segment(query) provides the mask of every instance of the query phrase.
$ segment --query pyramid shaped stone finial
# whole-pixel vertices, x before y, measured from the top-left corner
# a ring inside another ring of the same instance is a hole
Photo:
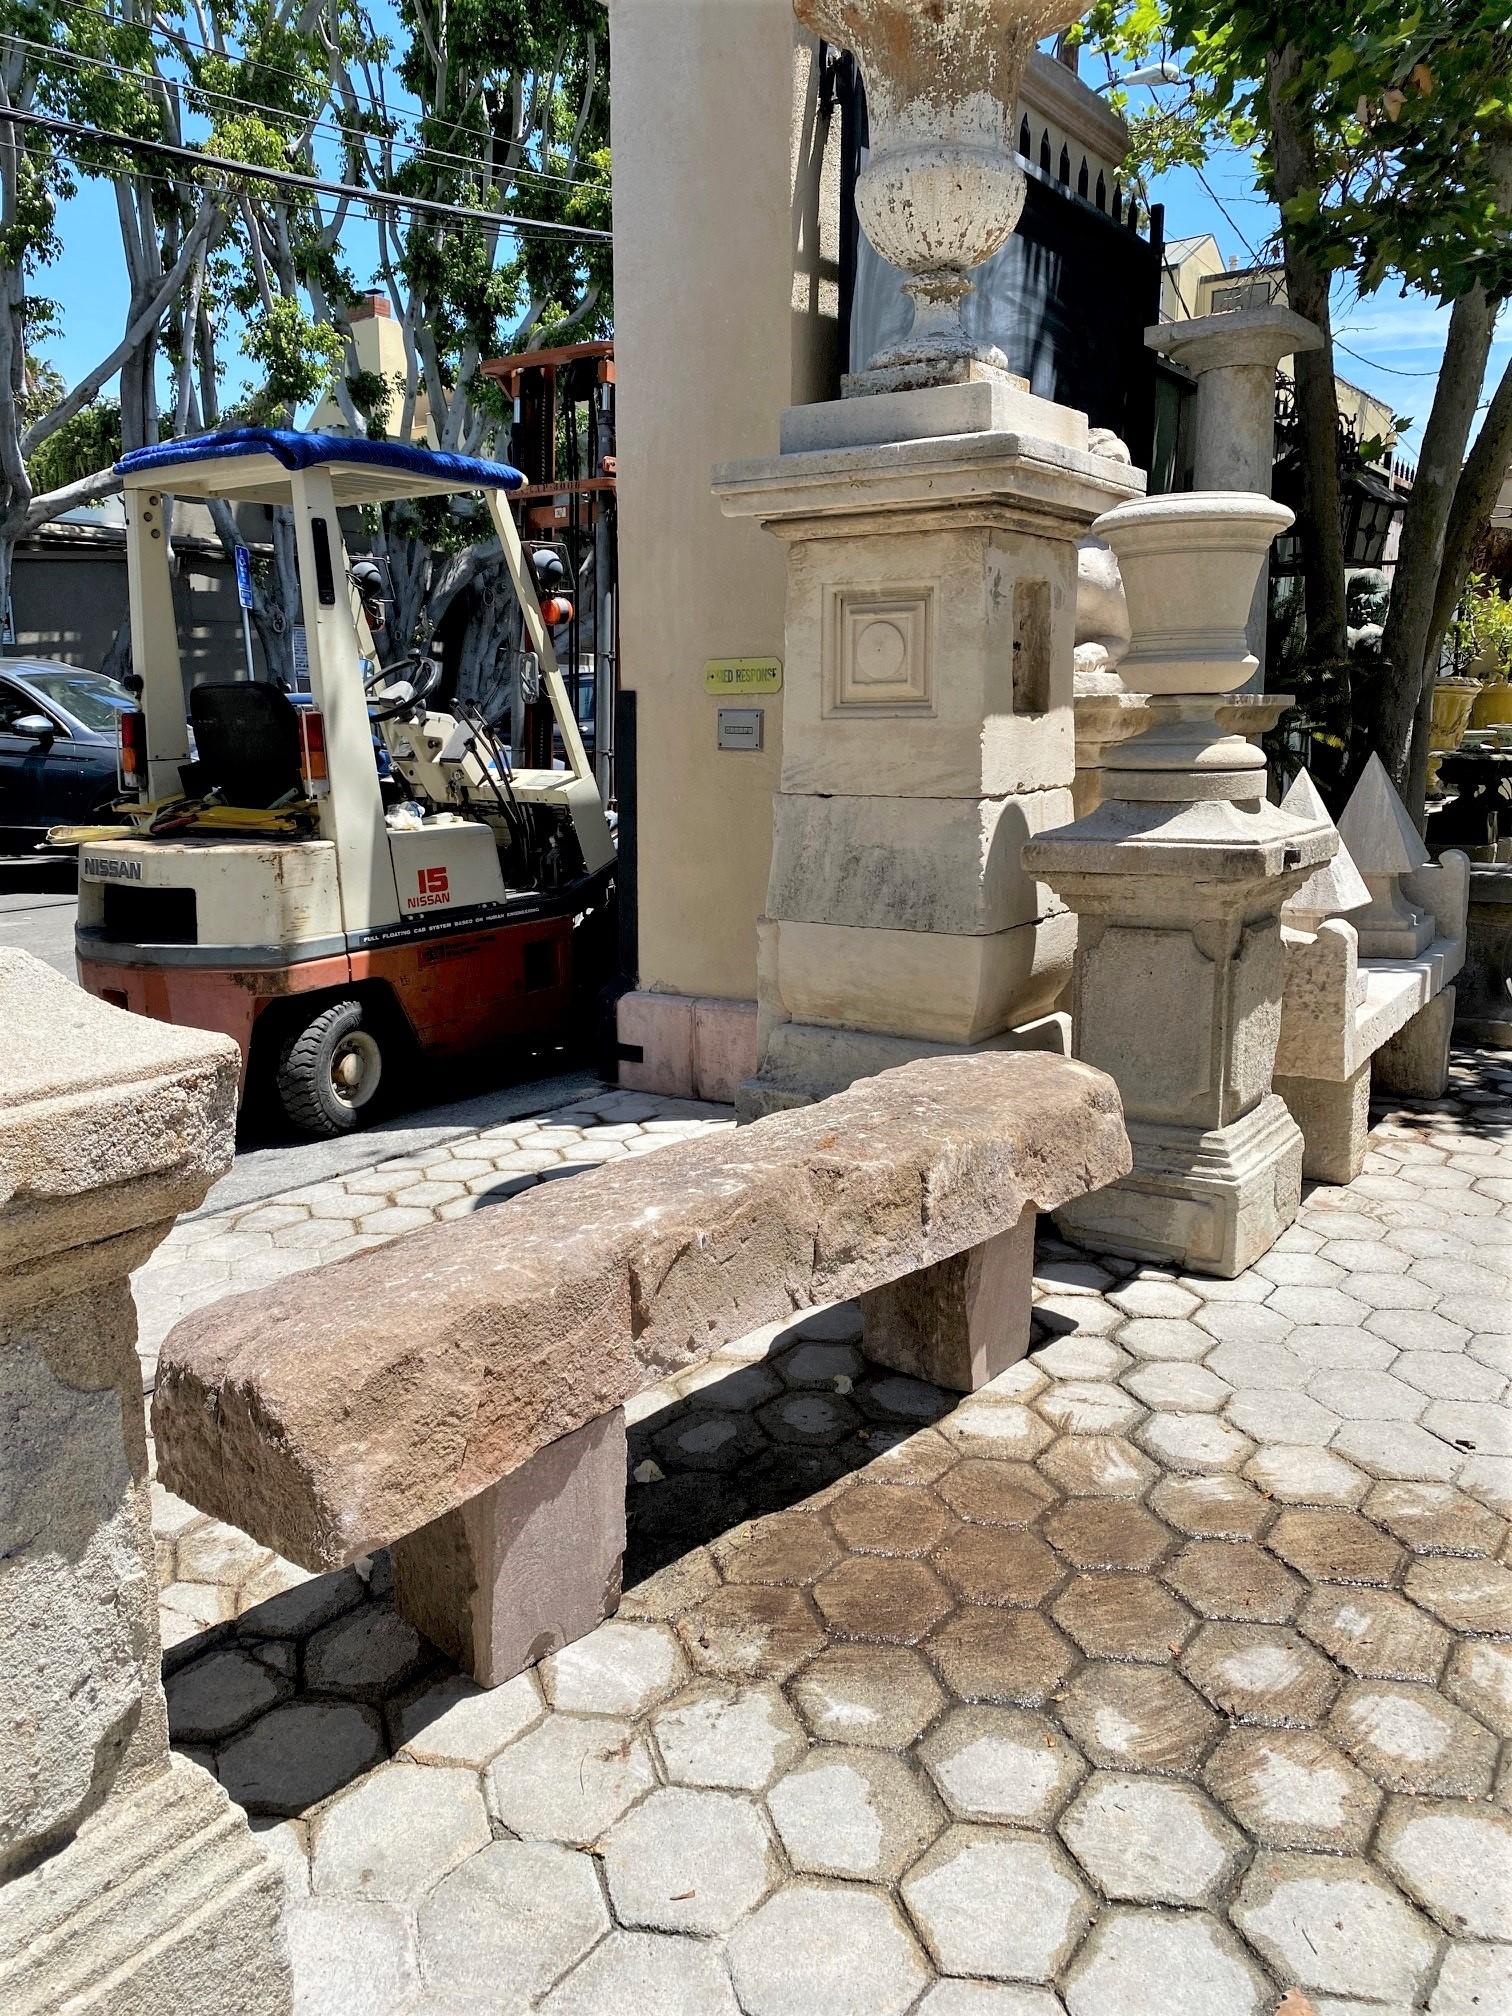
[[[1432,942],[1435,926],[1430,914],[1407,901],[1398,885],[1400,877],[1429,864],[1430,857],[1379,757],[1373,753],[1338,823],[1339,835],[1370,891],[1370,906],[1354,918],[1361,957],[1416,957]]]
[[[1282,920],[1294,929],[1314,933],[1323,921],[1367,906],[1372,896],[1341,838],[1335,856],[1318,868],[1282,908]],[[1307,769],[1301,770],[1280,802],[1282,810],[1313,825],[1333,824]]]
[[[1338,823],[1338,830],[1358,869],[1365,877],[1409,873],[1428,864],[1430,857],[1378,755],[1373,752]]]

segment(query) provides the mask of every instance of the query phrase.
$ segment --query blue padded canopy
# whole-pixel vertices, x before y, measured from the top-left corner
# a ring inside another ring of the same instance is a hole
[[[165,487],[198,494],[237,495],[271,502],[288,495],[287,473],[322,466],[331,466],[338,504],[359,504],[421,495],[483,489],[513,491],[525,486],[525,476],[513,467],[414,444],[333,433],[245,427],[130,451],[114,467],[125,478],[163,471]],[[171,483],[167,472],[179,472]]]

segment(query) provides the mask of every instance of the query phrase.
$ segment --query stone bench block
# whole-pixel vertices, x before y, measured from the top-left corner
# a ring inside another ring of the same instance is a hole
[[[953,1391],[969,1393],[986,1384],[1024,1356],[1029,1348],[1036,1211],[1028,1206],[1013,1229],[959,1255],[862,1295],[863,1351],[874,1361]]]
[[[948,1318],[912,1322],[915,1368],[956,1386],[972,1383],[1019,1334],[1026,1212],[1048,1210],[1126,1173],[1130,1155],[1117,1092],[1105,1074],[1062,1057],[1005,1053],[934,1057],[862,1082],[830,1100],[530,1191],[502,1211],[450,1222],[195,1313],[164,1341],[153,1410],[161,1473],[169,1488],[310,1569],[325,1569],[441,1524],[416,1546],[466,1587],[443,1603],[447,1616],[470,1616],[474,1662],[492,1671],[507,1658],[481,1646],[479,1617],[494,1610],[500,1532],[556,1490],[531,1461],[618,1410],[630,1397],[748,1332],[818,1304],[858,1296],[988,1248],[949,1282]],[[987,1345],[988,1309],[1008,1309],[1003,1344]],[[605,1588],[595,1567],[578,1594],[590,1610]],[[588,1515],[557,1520],[566,1545]],[[900,1336],[906,1326],[896,1313],[874,1330]],[[521,1622],[508,1658],[535,1641]]]

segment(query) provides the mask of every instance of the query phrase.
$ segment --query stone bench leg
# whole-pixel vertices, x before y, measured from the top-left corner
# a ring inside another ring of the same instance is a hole
[[[625,1503],[627,1455],[624,1411],[619,1408],[552,1444],[464,1505],[393,1545],[396,1604],[403,1615],[483,1686],[497,1686],[593,1629],[618,1608],[626,1533]]]
[[[864,1354],[875,1362],[957,1392],[975,1391],[1024,1356],[1029,1347],[1036,1209],[1027,1206],[1014,1228],[956,1257],[918,1271],[861,1297]]]
[[[1452,985],[1442,990],[1377,1051],[1373,1064],[1377,1091],[1415,1098],[1436,1099],[1443,1097],[1447,1088],[1450,1041],[1457,993]]]
[[[1304,1143],[1302,1174],[1305,1179],[1332,1184],[1348,1184],[1362,1172],[1368,1140],[1371,1063],[1368,1058],[1351,1077],[1339,1081],[1277,1075],[1273,1084],[1302,1132]]]

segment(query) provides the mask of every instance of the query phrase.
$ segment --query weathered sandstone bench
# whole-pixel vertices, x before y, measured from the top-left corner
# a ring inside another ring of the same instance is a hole
[[[1131,1163],[1116,1087],[1100,1071],[1046,1054],[987,1053],[910,1063],[817,1104],[535,1189],[507,1208],[411,1233],[386,1246],[203,1309],[175,1328],[162,1347],[153,1416],[162,1481],[198,1506],[312,1570],[333,1568],[383,1544],[393,1546],[397,1603],[428,1636],[486,1684],[495,1684],[590,1629],[617,1605],[625,1525],[625,1400],[732,1340],[819,1303],[861,1295],[867,1354],[885,1365],[970,1392],[1028,1349],[1034,1216],[1124,1175]]]

